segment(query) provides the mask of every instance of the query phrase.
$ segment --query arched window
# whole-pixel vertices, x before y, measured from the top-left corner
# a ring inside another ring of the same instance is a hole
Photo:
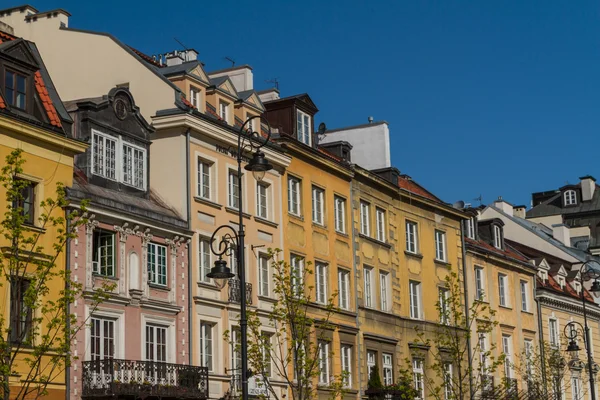
[[[568,206],[569,205],[573,205],[577,204],[576,195],[576,194],[575,190],[568,190],[564,192],[564,205]]]

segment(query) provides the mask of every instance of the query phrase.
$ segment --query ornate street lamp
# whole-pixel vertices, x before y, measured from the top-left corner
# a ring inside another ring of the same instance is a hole
[[[591,353],[591,339],[587,319],[587,315],[584,282],[593,279],[594,281],[589,291],[595,294],[600,293],[600,263],[594,260],[588,260],[582,266],[580,270],[580,281],[582,286],[580,291],[583,310],[584,325],[582,326],[579,322],[571,321],[565,326],[564,333],[569,342],[567,352],[573,353],[578,352],[580,348],[576,340],[580,335],[583,339],[587,355],[587,363],[589,378],[590,391],[592,400],[596,400],[594,380],[595,369],[593,359]],[[595,263],[595,267],[591,266]]]
[[[236,155],[238,168],[237,174],[239,195],[238,218],[238,231],[229,225],[220,225],[213,234],[210,242],[211,252],[219,257],[206,277],[214,279],[217,287],[221,289],[225,286],[227,280],[236,276],[231,271],[223,257],[229,255],[236,254],[237,266],[237,272],[239,277],[240,303],[241,378],[242,390],[242,400],[248,400],[248,379],[251,375],[248,369],[247,324],[245,262],[244,242],[245,232],[243,217],[242,163],[244,152],[252,152],[252,159],[243,169],[251,172],[257,181],[261,181],[264,177],[266,172],[273,168],[261,150],[269,141],[271,134],[271,129],[267,120],[259,116],[255,116],[246,120],[240,129],[238,136],[237,151]],[[266,136],[261,135],[261,122],[265,123],[267,128]],[[217,243],[216,239],[218,232],[223,230],[227,231]],[[253,126],[258,126],[259,133],[252,130]],[[258,118],[257,125],[251,122]]]

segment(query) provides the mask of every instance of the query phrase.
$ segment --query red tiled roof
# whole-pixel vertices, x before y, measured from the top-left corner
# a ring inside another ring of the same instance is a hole
[[[317,150],[327,156],[339,162],[343,160],[339,157],[333,154],[325,149],[318,147]]]
[[[162,68],[166,66],[160,64],[157,62],[151,57],[134,48],[130,46],[128,46],[130,49],[145,61],[157,67]]]
[[[188,100],[183,96],[181,96],[181,100],[184,104],[185,105],[190,108],[195,109],[197,108]]]
[[[489,252],[501,255],[515,259],[522,262],[527,262],[528,260],[523,256],[510,249],[504,248],[506,249],[499,249],[491,245],[484,241],[480,240],[476,240],[465,237],[465,242],[482,248]]]
[[[565,287],[561,288],[558,282],[549,274],[547,282],[544,282],[538,277],[537,281],[539,286],[546,288],[559,293],[568,295],[570,297],[580,300],[580,296],[571,285],[569,282],[566,282]],[[588,303],[595,303],[594,299],[589,292],[584,288],[584,297]]]
[[[399,177],[398,182],[399,187],[403,189],[434,201],[441,202],[441,200],[431,193],[418,184],[409,177],[405,175]]]
[[[34,78],[35,87],[45,110],[50,124],[57,127],[62,127],[61,121],[54,105],[49,95],[41,74],[40,71],[35,71]],[[14,36],[1,31],[0,32],[0,43],[11,41],[18,38]],[[6,108],[6,104],[1,95],[0,98],[0,108]]]

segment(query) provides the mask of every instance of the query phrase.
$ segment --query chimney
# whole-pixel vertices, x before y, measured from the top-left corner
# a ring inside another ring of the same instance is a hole
[[[199,54],[196,50],[192,49],[188,49],[182,52],[184,61],[187,62],[192,61],[196,61]]]
[[[514,216],[522,219],[526,219],[526,206],[524,205],[513,206],[513,214]]]
[[[180,52],[176,50],[166,55],[166,65],[169,66],[173,66],[182,64],[184,60],[183,58],[184,54],[180,53]]]
[[[258,94],[260,99],[263,103],[266,102],[280,99],[279,90],[276,88],[273,88],[265,90],[258,92]]]
[[[497,200],[493,203],[494,206],[510,216],[513,216],[513,205],[509,203],[502,199],[502,196],[499,196]]]
[[[582,201],[588,201],[592,200],[594,194],[596,183],[595,185],[596,179],[589,175],[585,175],[587,176],[579,177],[580,181],[582,197]]]
[[[210,78],[215,78],[225,76],[229,78],[237,91],[242,91],[253,90],[253,75],[252,68],[248,65],[239,65],[241,66],[236,66],[222,70],[211,72],[208,74]]]
[[[564,224],[556,224],[552,225],[552,230],[553,238],[559,241],[566,246],[570,247],[571,246],[570,239],[570,232],[569,227]]]

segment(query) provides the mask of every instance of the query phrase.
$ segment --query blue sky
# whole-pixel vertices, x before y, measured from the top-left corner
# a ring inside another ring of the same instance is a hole
[[[170,3],[177,8],[165,9],[166,2],[128,1],[33,0],[29,3],[42,11],[59,7],[71,12],[70,27],[110,32],[132,46],[151,54],[181,48],[174,38],[199,51],[208,71],[231,66],[224,56],[253,67],[256,89],[268,88],[267,79],[278,78],[282,96],[308,92],[320,109],[314,125],[324,120],[329,128],[366,123],[368,116],[390,123],[393,164],[449,203],[460,199],[470,202],[481,194],[486,204],[500,195],[510,202],[529,205],[531,192],[553,189],[589,173],[600,179],[595,149],[600,149],[600,3],[594,0],[415,1],[355,1],[267,1],[225,0]]]

